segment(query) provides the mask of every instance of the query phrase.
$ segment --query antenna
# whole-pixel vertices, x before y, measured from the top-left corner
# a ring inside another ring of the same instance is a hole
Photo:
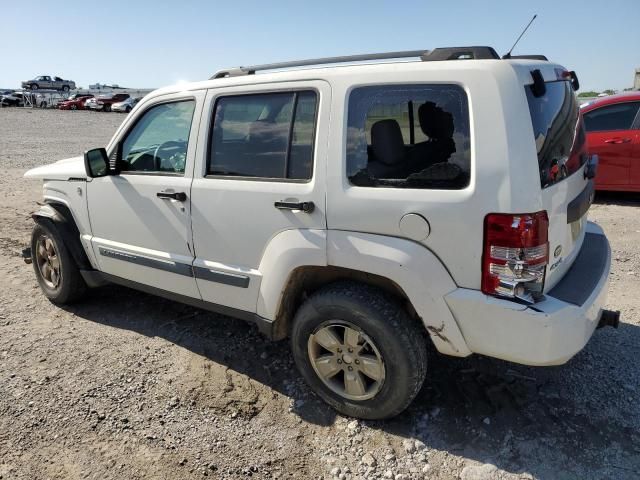
[[[517,44],[526,32],[530,26],[537,17],[537,14],[534,14],[532,18],[515,42],[509,51],[504,55],[503,55],[502,59],[507,59],[511,58],[511,53]]]

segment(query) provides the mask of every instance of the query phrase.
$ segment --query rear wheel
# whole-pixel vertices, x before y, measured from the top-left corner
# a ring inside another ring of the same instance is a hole
[[[417,395],[425,378],[427,362],[427,344],[424,330],[420,324],[412,319],[395,299],[376,288],[351,282],[339,282],[323,289],[312,295],[300,308],[296,314],[291,333],[293,355],[300,372],[311,387],[324,401],[343,414],[364,419],[379,419],[392,417],[403,411]]]
[[[39,85],[37,84],[31,84],[30,87],[31,90],[37,90],[39,89]]]
[[[77,110],[77,106],[74,104],[73,103],[70,107],[71,110]]]
[[[73,259],[54,225],[48,222],[36,224],[32,232],[31,244],[32,262],[37,280],[45,296],[55,304],[67,304],[79,300],[86,291],[86,285]]]

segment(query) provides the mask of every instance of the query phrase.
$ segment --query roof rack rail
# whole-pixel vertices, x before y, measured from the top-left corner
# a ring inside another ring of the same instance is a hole
[[[544,55],[535,54],[532,54],[528,55],[513,55],[507,58],[512,59],[520,59],[539,60],[548,61],[548,58]]]
[[[484,46],[470,46],[466,47],[451,47],[437,48],[420,57],[422,61],[435,61],[458,60],[465,60],[474,59],[478,60],[483,59],[499,59],[500,57],[492,47]]]
[[[209,80],[215,79],[254,74],[259,71],[285,69],[299,67],[369,61],[408,58],[418,58],[423,61],[434,61],[479,59],[500,59],[500,57],[492,47],[484,46],[470,46],[466,47],[455,47],[437,48],[431,51],[425,49],[421,50],[402,51],[355,55],[319,58],[249,66],[224,69],[216,72]]]
[[[424,49],[423,50],[403,51],[378,53],[357,55],[330,57],[303,60],[283,62],[225,69],[216,72],[210,79],[214,79],[244,75],[254,74],[258,71],[291,68],[307,66],[348,63],[377,60],[408,58],[420,58],[430,52]]]

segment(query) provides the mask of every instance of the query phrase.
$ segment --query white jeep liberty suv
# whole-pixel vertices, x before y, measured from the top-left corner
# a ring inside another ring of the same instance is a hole
[[[410,405],[426,377],[428,341],[442,354],[462,357],[477,353],[527,365],[561,365],[582,349],[598,326],[617,326],[620,313],[605,310],[611,249],[601,228],[587,221],[597,160],[586,152],[585,135],[574,93],[578,85],[576,74],[539,56],[500,58],[491,47],[465,47],[322,59],[222,70],[207,81],[158,89],[139,102],[104,148],[26,172],[26,177],[43,179],[45,205],[36,213],[31,248],[25,251],[45,295],[58,305],[80,299],[87,288],[112,282],[253,322],[274,340],[290,337],[294,358],[304,378],[321,398],[346,415],[370,419],[392,417]]]

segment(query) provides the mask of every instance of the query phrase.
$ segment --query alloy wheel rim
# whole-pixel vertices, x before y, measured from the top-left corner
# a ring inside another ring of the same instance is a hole
[[[50,237],[46,235],[41,235],[36,242],[36,259],[39,271],[43,280],[48,287],[53,289],[57,288],[60,282],[61,276],[60,259],[54,243]]]
[[[370,337],[358,327],[348,322],[334,320],[325,323],[316,329],[310,336],[308,340],[308,355],[315,372],[324,384],[334,392],[347,399],[360,401],[372,398],[379,392],[384,383],[386,370],[383,358],[379,350]]]

